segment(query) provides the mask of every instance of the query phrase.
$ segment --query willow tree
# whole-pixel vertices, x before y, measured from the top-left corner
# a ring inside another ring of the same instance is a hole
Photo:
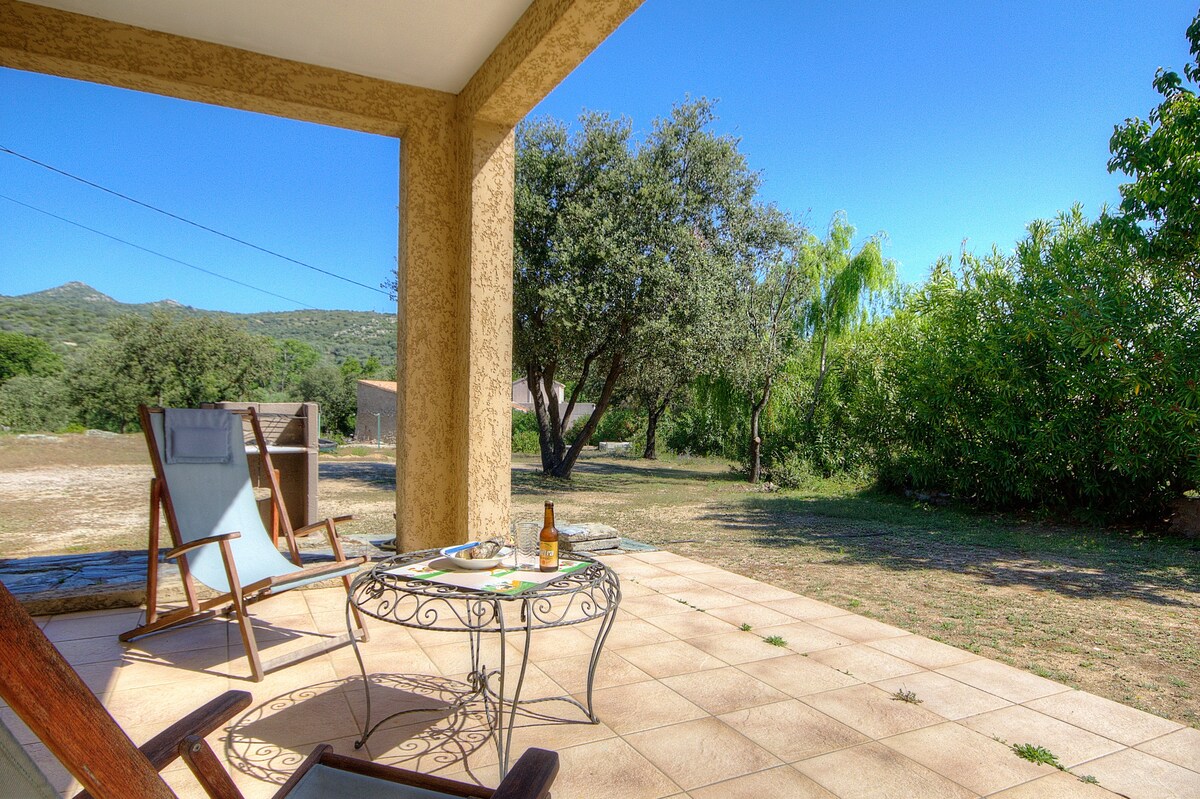
[[[855,253],[853,243],[856,230],[848,222],[844,213],[838,212],[831,221],[826,239],[822,242],[810,238],[805,247],[811,290],[810,297],[802,312],[800,323],[805,333],[818,350],[818,367],[811,401],[806,417],[806,425],[810,427],[819,404],[828,367],[827,356],[829,343],[860,323],[873,303],[897,282],[894,262],[882,257],[880,236],[876,235],[865,241]]]
[[[514,362],[530,385],[538,427],[543,473],[568,478],[580,452],[610,406],[622,381],[649,373],[668,341],[683,350],[700,319],[717,312],[720,281],[729,282],[719,246],[728,217],[753,196],[758,178],[748,170],[734,140],[711,133],[712,105],[704,100],[679,105],[640,142],[633,142],[629,123],[598,114],[585,114],[573,135],[563,124],[544,119],[522,125],[517,132],[514,261]],[[592,391],[596,407],[572,441],[567,441],[569,419],[586,391]],[[555,379],[573,387],[561,405],[552,389]]]

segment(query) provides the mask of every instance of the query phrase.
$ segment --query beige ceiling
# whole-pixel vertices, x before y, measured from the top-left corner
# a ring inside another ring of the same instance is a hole
[[[530,4],[531,0],[30,0],[37,4],[141,27],[406,84],[458,93]]]

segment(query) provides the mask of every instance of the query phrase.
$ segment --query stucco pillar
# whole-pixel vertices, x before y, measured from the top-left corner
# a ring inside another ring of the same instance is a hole
[[[511,417],[512,323],[515,139],[511,127],[477,122],[462,132],[470,165],[466,181],[469,228],[464,233],[467,276],[461,309],[467,324],[463,362],[466,369],[466,435],[464,447],[467,472],[464,486],[467,527],[472,537],[489,536],[506,530],[509,522],[511,483]]]
[[[397,365],[397,545],[402,551],[445,546],[498,532],[507,527],[509,507],[511,328],[513,189],[513,134],[508,127],[455,121],[447,108],[447,117],[402,136]]]

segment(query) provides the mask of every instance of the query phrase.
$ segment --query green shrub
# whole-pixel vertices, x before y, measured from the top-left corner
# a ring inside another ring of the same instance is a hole
[[[67,389],[58,377],[47,377],[18,374],[5,382],[0,388],[0,424],[18,432],[62,431],[75,421],[75,412],[69,400]]]
[[[512,452],[517,453],[532,454],[536,454],[540,452],[540,444],[538,432],[534,431],[523,430],[514,432],[512,439]]]
[[[802,488],[812,485],[819,477],[808,460],[795,451],[790,451],[776,457],[764,467],[766,479],[782,488],[795,489]]]

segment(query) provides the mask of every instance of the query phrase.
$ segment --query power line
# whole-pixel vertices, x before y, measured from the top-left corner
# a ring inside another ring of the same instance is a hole
[[[258,251],[365,289],[389,296],[387,292],[378,287],[369,285],[321,268],[204,225],[124,194],[17,152],[0,144],[0,151],[122,199],[181,222]]]
[[[37,207],[0,193],[0,198],[34,211],[109,239],[175,263],[246,288],[286,301],[306,310],[317,310],[299,301],[252,285],[184,261],[96,229]]]

